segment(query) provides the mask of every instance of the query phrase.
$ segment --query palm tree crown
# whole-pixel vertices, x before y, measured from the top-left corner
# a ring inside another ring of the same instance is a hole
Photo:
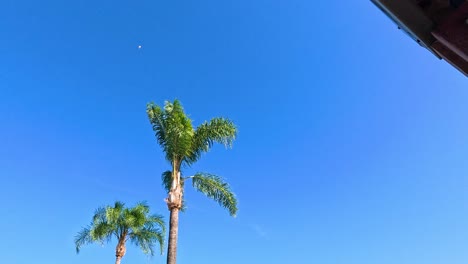
[[[131,208],[126,208],[124,203],[116,201],[114,206],[108,206],[97,209],[89,226],[81,230],[75,238],[76,251],[79,253],[82,246],[88,244],[95,242],[103,243],[108,242],[113,238],[116,238],[118,243],[116,249],[116,263],[120,263],[120,259],[126,254],[126,242],[129,240],[138,247],[146,254],[154,255],[154,248],[156,243],[159,243],[161,254],[164,245],[165,227],[164,221],[162,216],[154,214],[150,216],[149,207],[144,203],[139,203],[135,206]]]
[[[220,143],[227,147],[231,147],[236,136],[237,130],[234,124],[229,120],[225,118],[214,118],[208,122],[206,121],[195,129],[193,128],[192,123],[185,113],[181,104],[177,99],[173,103],[166,101],[163,109],[151,102],[147,106],[147,114],[155,132],[158,143],[163,148],[166,158],[171,164],[173,170],[165,171],[162,175],[162,179],[163,185],[169,194],[174,184],[181,185],[182,189],[186,180],[192,180],[192,186],[197,190],[216,201],[222,206],[227,209],[232,216],[235,216],[237,212],[237,201],[234,194],[230,190],[229,186],[221,177],[207,173],[200,172],[192,176],[187,177],[183,177],[176,175],[181,173],[181,169],[184,165],[188,167],[198,161],[203,153],[208,152],[215,143]]]

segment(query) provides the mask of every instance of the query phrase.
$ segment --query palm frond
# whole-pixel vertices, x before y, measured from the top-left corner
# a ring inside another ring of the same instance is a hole
[[[163,149],[165,153],[168,149],[166,142],[165,120],[166,120],[164,111],[157,105],[151,102],[147,104],[147,108],[146,110],[149,120],[151,124],[159,145],[163,148]]]
[[[167,193],[169,193],[172,185],[172,179],[173,181],[172,172],[170,171],[164,171],[161,176],[162,184]]]
[[[140,247],[143,252],[143,253],[148,254],[152,256],[154,255],[155,248],[155,244],[158,243],[160,246],[160,251],[162,255],[162,253],[164,245],[164,237],[162,233],[154,231],[155,230],[146,229],[142,229],[132,234],[130,237],[131,242],[135,244],[136,246]]]
[[[104,207],[99,207],[99,208],[95,210],[95,212],[93,216],[93,223],[98,224],[98,223],[106,221],[106,208]]]
[[[142,202],[140,202],[134,207],[125,209],[123,217],[123,225],[130,229],[137,230],[143,227],[148,220],[149,207],[146,203]]]
[[[107,222],[100,222],[100,223],[92,225],[91,229],[90,230],[90,235],[93,241],[98,241],[102,244],[106,241],[110,241],[112,237],[112,235],[116,235],[118,239],[119,237],[120,236],[115,233],[115,229],[112,225]]]
[[[100,243],[104,243],[104,240],[111,240],[112,234],[116,234],[113,226],[112,221],[109,221],[109,215],[113,213],[109,213],[109,206],[107,207],[101,207],[96,210],[94,215],[93,220],[90,226],[89,234],[93,241],[99,241]],[[116,202],[115,207],[124,206],[120,202]]]
[[[216,201],[220,205],[228,210],[231,216],[235,216],[237,212],[237,200],[233,192],[231,192],[229,185],[225,182],[219,177],[215,175],[204,173],[198,173],[191,177],[192,181],[193,187],[204,194],[208,197]]]
[[[89,227],[85,227],[87,228],[83,228],[75,237],[75,241],[76,251],[77,255],[79,253],[82,246],[93,242],[93,240],[90,234],[90,229]]]
[[[165,230],[165,224],[162,215],[152,215],[147,217],[146,221],[144,225],[137,229],[132,229],[132,231],[129,235],[130,240],[136,245],[140,247],[145,254],[154,255],[154,251],[155,243],[159,243],[161,255],[163,248],[164,244]]]
[[[198,127],[195,131],[193,138],[192,145],[192,150],[190,154],[185,157],[185,162],[190,165],[196,162],[201,156],[202,152],[208,152],[214,143],[218,143],[222,144],[226,147],[231,147],[237,133],[237,129],[231,120],[223,118],[215,118],[207,122],[205,122]]]
[[[170,158],[173,162],[176,160],[181,159],[190,153],[192,139],[194,132],[193,127],[191,121],[185,113],[182,106],[178,100],[174,100],[173,104],[167,101],[165,102],[166,124],[166,143],[170,146],[169,151]]]
[[[145,224],[146,227],[150,226],[155,227],[161,230],[161,233],[164,235],[166,231],[166,228],[164,218],[162,215],[156,214],[154,214],[149,217],[148,216],[148,220]]]
[[[120,217],[124,209],[125,205],[123,202],[117,201],[116,201],[113,207],[109,206],[106,207],[105,211],[106,215],[106,219],[109,224],[114,224],[118,223]]]
[[[187,204],[185,199],[186,198],[182,197],[181,208],[180,207],[180,212],[186,212],[187,208]]]
[[[191,121],[186,115],[182,106],[178,100],[174,100],[174,102],[165,101],[164,107],[163,109],[153,103],[149,103],[147,106],[147,112],[150,122],[153,126],[153,130],[155,131],[157,140],[160,146],[162,147],[168,161],[172,163],[180,161],[191,152],[192,139],[194,131]],[[181,164],[177,164],[177,168],[178,170]]]

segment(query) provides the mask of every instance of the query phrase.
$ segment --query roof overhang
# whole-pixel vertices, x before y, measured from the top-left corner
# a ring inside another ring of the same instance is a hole
[[[452,17],[466,15],[468,20],[468,2],[462,3],[460,8],[454,9],[453,14],[442,22],[438,19],[429,16],[418,3],[418,0],[371,0],[375,5],[393,21],[397,24],[398,28],[402,30],[420,45],[428,50],[433,54],[440,59],[444,59],[450,63],[464,74],[468,76],[468,62],[465,58],[468,51],[468,47],[463,45],[457,49],[452,46],[450,42],[451,39],[456,39],[456,42],[468,40],[468,24],[466,28],[458,24],[456,27],[457,36],[453,38],[454,33],[452,33],[448,41],[440,38],[438,33],[442,27],[447,29],[446,23],[453,27]],[[437,25],[435,21],[439,21],[442,25]]]

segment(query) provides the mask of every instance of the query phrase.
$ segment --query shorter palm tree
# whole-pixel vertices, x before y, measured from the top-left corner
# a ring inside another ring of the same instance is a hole
[[[126,252],[126,243],[128,239],[146,254],[154,255],[154,248],[156,243],[159,243],[161,255],[163,250],[165,231],[165,224],[162,216],[156,214],[152,215],[149,214],[149,207],[144,203],[139,203],[134,207],[130,208],[126,208],[124,203],[118,201],[112,206],[102,207],[96,210],[91,223],[88,227],[82,229],[75,237],[76,252],[78,253],[83,245],[98,242],[102,244],[110,241],[113,237],[117,239],[116,254],[116,264],[120,264],[122,258]]]

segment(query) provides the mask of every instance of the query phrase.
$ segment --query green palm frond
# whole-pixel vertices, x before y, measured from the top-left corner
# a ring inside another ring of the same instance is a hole
[[[106,208],[104,207],[99,207],[99,208],[95,210],[95,212],[93,216],[93,220],[92,221],[94,225],[96,225],[102,222],[106,222],[107,220],[106,212]]]
[[[178,100],[174,100],[173,102],[166,101],[163,109],[153,103],[149,103],[147,106],[147,114],[155,132],[159,144],[163,149],[166,155],[166,159],[172,163],[176,161],[181,161],[186,155],[190,154],[192,139],[194,131],[191,121],[186,115],[182,106]],[[181,164],[176,164],[180,167]]]
[[[79,253],[82,246],[86,244],[89,244],[93,242],[93,240],[90,234],[90,230],[89,227],[85,227],[87,228],[83,228],[75,237],[76,254],[77,253]]]
[[[185,199],[186,198],[182,197],[182,201],[180,211],[182,212],[186,212],[187,208],[187,204]]]
[[[146,203],[142,202],[139,202],[135,207],[131,208],[127,208],[124,213],[123,224],[128,227],[128,228],[133,230],[137,230],[143,227],[148,220],[149,208],[149,207]]]
[[[158,142],[162,147],[166,154],[169,149],[166,142],[166,128],[165,130],[166,117],[164,111],[159,106],[154,104],[155,103],[149,103],[148,102],[146,111],[156,137]]]
[[[90,230],[90,235],[93,241],[98,241],[102,244],[106,241],[110,241],[112,237],[112,235],[116,235],[119,239],[120,235],[117,234],[115,229],[113,225],[109,224],[109,222],[101,222],[97,224],[94,224]]]
[[[237,200],[233,192],[231,192],[229,185],[225,182],[219,177],[215,175],[204,173],[198,173],[192,177],[191,177],[194,188],[203,193],[208,197],[214,200],[219,204],[228,210],[231,216],[235,216],[237,212]]]
[[[109,222],[109,224],[114,224],[118,223],[120,217],[124,209],[125,205],[125,204],[119,201],[116,201],[114,205],[114,206],[115,207],[107,206],[105,210],[106,218],[107,222]]]
[[[172,172],[170,171],[164,171],[161,176],[162,184],[167,193],[169,193],[170,190],[172,185]]]
[[[162,215],[152,215],[147,217],[144,225],[137,229],[133,229],[129,236],[130,240],[136,245],[140,247],[145,254],[154,255],[155,242],[159,243],[161,255],[163,250],[165,231],[165,224]]]
[[[153,256],[155,251],[155,240],[160,246],[160,252],[162,255],[164,241],[164,237],[161,233],[146,229],[141,229],[143,230],[140,230],[132,236],[130,237],[132,244],[133,242],[136,246],[140,247],[143,252],[144,253]]]
[[[96,210],[94,215],[93,220],[90,226],[89,234],[93,241],[99,241],[102,245],[105,240],[109,241],[114,233],[116,235],[112,221],[108,220],[111,213],[109,211],[109,207],[101,207]],[[117,208],[123,206],[120,202],[116,202],[115,207]]]
[[[145,223],[145,227],[152,226],[150,227],[155,227],[160,229],[162,234],[165,234],[166,230],[166,228],[164,218],[162,215],[156,214],[154,214],[149,217],[147,222]]]
[[[210,150],[214,143],[218,143],[222,144],[226,147],[232,147],[232,144],[237,134],[237,130],[233,122],[227,119],[223,118],[215,118],[207,122],[205,122],[198,127],[195,131],[192,143],[192,152],[187,156],[185,158],[186,163],[190,165],[196,162],[200,158],[202,153]]]

